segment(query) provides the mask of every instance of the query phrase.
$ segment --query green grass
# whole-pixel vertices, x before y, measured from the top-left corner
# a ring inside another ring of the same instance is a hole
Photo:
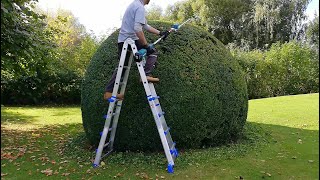
[[[240,176],[245,179],[319,179],[319,94],[313,94],[290,96],[253,100],[249,101],[249,110],[248,119],[243,136],[238,142],[219,147],[206,148],[195,150],[180,150],[180,156],[176,159],[175,174],[166,174],[166,158],[162,152],[149,154],[134,152],[116,152],[107,157],[103,161],[105,165],[94,170],[91,166],[94,157],[93,148],[88,143],[85,138],[81,121],[81,112],[79,107],[1,107],[1,179],[152,179],[240,179]]]

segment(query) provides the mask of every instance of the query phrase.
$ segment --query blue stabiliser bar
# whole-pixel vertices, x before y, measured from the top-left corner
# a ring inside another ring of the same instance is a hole
[[[155,100],[155,97],[152,97],[147,100],[151,101]]]
[[[148,100],[151,101],[155,100],[156,99],[160,99],[160,96],[152,97],[152,95],[147,96]],[[157,106],[161,105],[159,104],[155,105]],[[150,97],[150,98],[149,99],[149,97]]]
[[[110,102],[113,102],[117,99],[115,98],[117,97],[113,96],[107,100]]]
[[[172,150],[170,150],[170,153],[174,155],[176,157],[178,157],[178,152],[176,148]]]
[[[169,128],[165,131],[164,132],[165,136],[166,135],[169,133],[170,129],[170,127],[167,127]]]
[[[102,116],[106,119],[107,119],[107,115]]]

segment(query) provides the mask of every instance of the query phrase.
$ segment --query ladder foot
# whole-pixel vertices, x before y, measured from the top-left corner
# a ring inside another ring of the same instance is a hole
[[[94,167],[92,168],[95,168],[100,167],[98,166],[100,165],[96,164],[91,165]]]
[[[174,166],[170,164],[169,163],[167,169],[168,173],[174,173]]]

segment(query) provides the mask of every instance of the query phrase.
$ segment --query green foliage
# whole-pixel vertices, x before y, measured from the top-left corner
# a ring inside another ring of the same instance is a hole
[[[150,7],[147,7],[147,11],[146,15],[147,14],[146,18],[149,20],[160,20],[162,17],[162,10],[161,6],[153,4],[151,4]]]
[[[6,81],[12,79],[17,78],[21,75],[27,74],[32,75],[39,69],[44,69],[47,64],[51,59],[51,50],[55,43],[50,42],[50,37],[53,35],[45,29],[44,16],[33,11],[32,7],[34,6],[35,1],[31,0],[5,0],[1,2],[1,80]]]
[[[305,33],[301,27],[302,24],[306,17],[304,13],[310,0],[292,1],[280,0],[240,0],[242,1],[236,0],[189,0],[187,1],[180,2],[168,7],[165,16],[167,20],[176,21],[180,21],[194,15],[198,16],[200,19],[195,22],[203,27],[204,27],[222,42],[225,44],[234,43],[240,46],[248,46],[252,49],[264,49],[269,48],[272,43],[279,41],[282,43],[287,42],[293,39],[299,39]]]
[[[85,69],[93,54],[96,50],[99,44],[96,39],[94,35],[87,33],[85,27],[79,23],[78,19],[69,11],[60,9],[55,13],[46,13],[47,17],[46,20],[48,25],[48,29],[54,32],[55,37],[51,39],[59,46],[53,50],[55,50],[55,58],[51,65],[53,70],[56,71],[62,70],[63,71],[71,71],[75,72],[79,74],[79,76],[83,76]]]
[[[267,81],[267,86],[269,86],[272,90],[275,96],[290,94],[307,93],[317,90],[319,81],[318,76],[319,74],[318,61],[315,61],[313,52],[309,48],[305,47],[294,41],[287,43],[283,44],[277,43],[272,46],[270,50],[266,54],[266,59],[267,65],[265,71],[267,71],[265,75],[269,76],[270,80]]]
[[[39,71],[32,76],[26,75],[10,81],[3,85],[3,89],[1,93],[1,104],[22,104],[26,105],[35,104],[47,104],[51,103],[66,104],[80,104],[80,85],[82,81],[82,77],[78,77],[80,76],[72,71],[58,72],[54,74],[46,71]]]
[[[221,42],[210,34],[197,27],[186,25],[176,33],[170,35],[166,41],[160,43],[157,47],[160,52],[157,67],[154,71],[154,76],[160,77],[161,82],[155,86],[160,97],[161,104],[165,113],[167,123],[171,130],[171,134],[178,148],[199,148],[205,146],[211,146],[236,140],[241,132],[246,120],[248,106],[247,89],[243,72],[238,64]],[[104,89],[114,69],[118,65],[117,50],[117,31],[110,36],[99,48],[89,64],[82,86],[81,99],[81,105],[83,124],[87,137],[93,144],[97,144],[100,138],[99,134],[102,130],[105,120],[103,116],[107,111],[108,103],[103,100]],[[158,132],[145,96],[144,88],[140,82],[137,67],[133,65],[130,74],[120,119],[118,125],[115,146],[118,150],[161,150],[162,148]],[[161,29],[167,29],[172,24],[161,22],[149,22],[152,26]],[[147,39],[151,42],[158,38],[153,35],[148,34]]]
[[[34,24],[39,37],[46,37],[54,45],[45,52],[48,56],[42,57],[40,55],[46,47],[41,44],[38,48],[32,50],[38,55],[28,59],[22,57],[17,59],[26,61],[25,65],[21,60],[16,62],[11,60],[6,57],[2,61],[1,74],[2,78],[1,85],[1,104],[38,104],[49,103],[80,104],[80,86],[86,67],[99,44],[94,35],[86,33],[84,26],[80,24],[71,12],[60,10],[54,14],[46,12],[45,20],[43,20],[40,28]],[[10,46],[9,50],[15,51],[14,47]],[[36,10],[40,14],[45,13],[40,10]],[[17,69],[23,69],[24,71],[20,73]],[[22,39],[14,39],[18,43]],[[51,36],[46,36],[47,32]]]
[[[249,98],[252,99],[266,97],[280,96],[283,95],[298,94],[315,92],[319,92],[319,62],[315,53],[308,47],[302,45],[296,41],[292,41],[284,44],[277,43],[273,44],[270,50],[265,52],[259,51],[250,51],[248,52],[240,50],[233,50],[234,57],[239,61],[239,63],[247,75],[246,78],[248,86]]]
[[[269,95],[264,91],[266,91],[264,83],[265,83],[262,79],[262,70],[265,65],[264,57],[264,53],[258,50],[250,51],[244,51],[236,49],[233,49],[232,52],[234,56],[234,57],[239,63],[246,75],[246,80],[248,91],[248,93],[249,99],[253,99],[262,97],[266,97]]]
[[[306,35],[307,35],[307,40],[314,48],[318,54],[319,57],[319,15],[317,15],[312,21],[308,23]]]
[[[244,127],[244,137],[235,143],[212,148],[181,151],[175,162],[175,174],[168,174],[165,168],[167,163],[163,152],[157,153],[114,152],[102,160],[106,164],[98,168],[90,168],[95,154],[94,149],[87,142],[82,128],[80,107],[38,107],[1,107],[1,146],[2,150],[1,169],[3,179],[61,179],[65,177],[72,179],[89,179],[93,176],[97,179],[180,179],[240,179],[239,175],[244,179],[290,179],[298,177],[302,179],[319,179],[319,94],[312,94],[261,99],[249,101],[248,121]]]

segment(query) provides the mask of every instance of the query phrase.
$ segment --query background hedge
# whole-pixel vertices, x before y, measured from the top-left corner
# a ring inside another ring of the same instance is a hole
[[[154,76],[159,77],[161,82],[155,85],[163,109],[168,126],[171,127],[171,134],[178,148],[198,148],[205,146],[215,145],[237,139],[241,133],[246,120],[248,107],[247,89],[244,76],[239,65],[232,57],[229,51],[213,36],[200,28],[187,25],[168,37],[166,41],[160,43],[157,47],[160,52],[157,67],[154,71]],[[117,41],[118,31],[116,31],[102,44],[93,57],[89,65],[82,84],[81,105],[83,125],[88,138],[93,144],[97,144],[100,138],[99,134],[102,130],[104,123],[103,115],[107,113],[108,103],[102,99],[105,87],[114,69],[118,65],[117,52]],[[143,86],[139,81],[138,71],[134,63],[131,71],[116,135],[115,148],[119,150],[162,150],[160,139],[152,114],[146,99]],[[171,24],[163,22],[150,22],[151,26],[161,29],[168,29]],[[150,43],[159,37],[146,33]]]
[[[46,71],[39,71],[33,75],[24,75],[19,77],[15,79],[7,79],[5,78],[1,79],[1,104],[18,105],[16,104],[23,105],[52,104],[80,104],[81,90],[80,85],[81,87],[82,77],[78,74],[69,70],[64,71],[58,71],[54,73]]]
[[[243,51],[239,49],[231,49],[233,54],[246,74],[246,79],[248,87],[248,91],[249,99],[253,99],[271,97],[277,96],[290,95],[319,92],[319,62],[317,53],[307,46],[295,41],[282,44],[278,43],[274,43],[268,51],[262,51],[258,50],[250,51]]]

